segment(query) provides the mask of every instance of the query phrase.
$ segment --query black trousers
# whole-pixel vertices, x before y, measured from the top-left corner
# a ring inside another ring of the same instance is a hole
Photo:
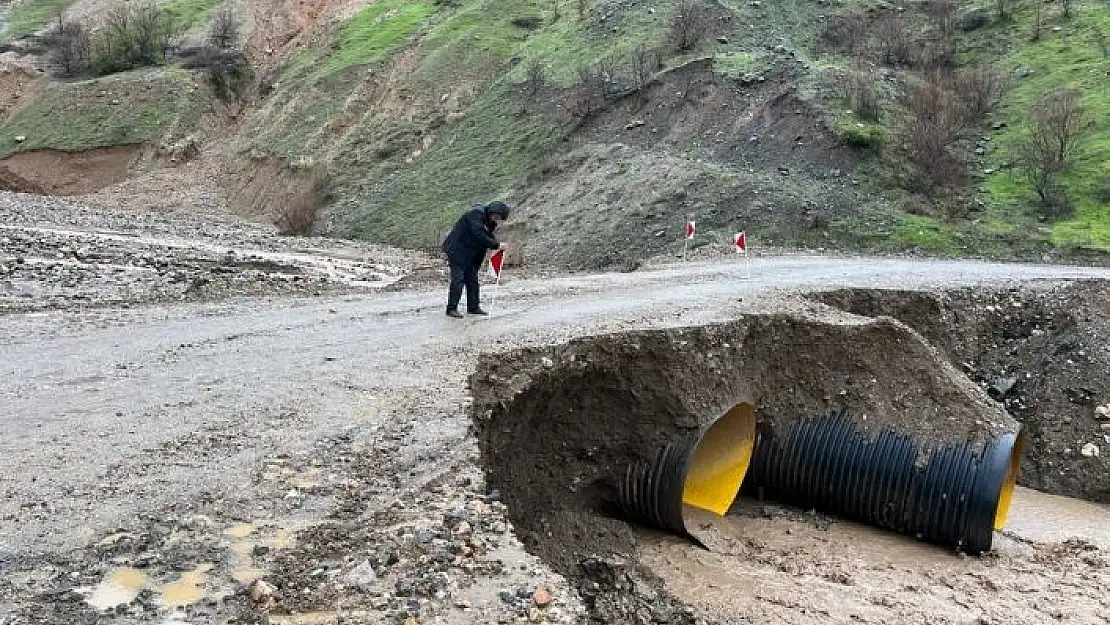
[[[478,271],[480,264],[472,262],[462,264],[458,264],[450,260],[450,283],[447,310],[457,310],[465,286],[467,297],[467,311],[474,311],[479,309],[479,286]]]

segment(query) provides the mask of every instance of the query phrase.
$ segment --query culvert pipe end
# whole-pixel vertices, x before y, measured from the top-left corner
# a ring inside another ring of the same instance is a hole
[[[723,516],[731,506],[737,495],[750,466],[756,437],[755,407],[742,402],[700,431],[660,448],[650,460],[628,464],[618,489],[619,505],[624,515],[630,520],[652,527],[688,536],[683,514],[684,504]]]
[[[889,428],[871,435],[860,428],[845,409],[793,424],[783,434],[763,437],[758,441],[749,482],[767,497],[806,508],[812,508],[915,537],[974,555],[990,550],[994,531],[1003,527],[1012,498],[1024,445],[1024,434],[1019,430],[998,435],[981,444],[965,442],[923,446],[916,438]]]
[[[998,444],[989,460],[996,465],[993,471],[1003,476],[996,492],[998,493],[994,498],[997,503],[994,516],[993,528],[996,532],[1003,530],[1006,524],[1015,488],[1020,472],[1021,460],[1026,444],[1026,435],[1024,429],[1020,429],[1017,433],[1004,435],[998,440]]]

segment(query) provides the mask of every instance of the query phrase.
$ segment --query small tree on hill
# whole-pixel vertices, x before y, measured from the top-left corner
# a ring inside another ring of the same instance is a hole
[[[707,8],[697,0],[681,0],[672,19],[671,28],[671,42],[678,51],[689,51],[695,49],[705,37],[709,26],[710,16]]]
[[[208,38],[209,43],[216,48],[226,50],[237,46],[239,41],[240,29],[239,24],[230,8],[222,8],[215,16],[209,29]]]
[[[55,23],[47,30],[44,39],[48,52],[48,58],[56,74],[61,77],[72,77],[84,71],[88,62],[90,46],[90,34],[83,24],[74,20],[66,18],[59,14]]]
[[[91,64],[94,71],[101,75],[164,63],[171,32],[170,20],[166,12],[152,3],[137,5],[121,4],[110,10],[104,22],[92,38]]]
[[[1070,168],[1084,140],[1088,138],[1093,127],[1093,121],[1088,109],[1083,104],[1081,94],[1073,89],[1047,95],[1033,110],[1031,118],[1018,145],[1018,164],[1021,172],[1037,194],[1046,216],[1054,218],[1066,216],[1071,208],[1064,190],[1057,184],[1058,177]]]

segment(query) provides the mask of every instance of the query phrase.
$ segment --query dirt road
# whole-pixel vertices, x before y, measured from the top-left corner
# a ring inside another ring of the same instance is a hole
[[[847,286],[917,288],[1084,278],[1110,278],[1110,270],[1070,267],[792,256],[758,259],[749,280],[736,262],[694,263],[629,274],[567,276],[540,280],[509,280],[489,294],[491,318],[445,319],[439,289],[258,302],[242,301],[0,315],[0,493],[0,623],[105,622],[104,607],[118,622],[265,622],[240,585],[262,577],[280,588],[285,610],[334,610],[352,583],[368,596],[343,622],[399,622],[416,612],[423,622],[492,622],[529,614],[530,589],[543,584],[558,598],[539,618],[572,621],[583,607],[561,579],[525,553],[508,531],[503,506],[486,493],[468,428],[466,376],[482,353],[598,332],[702,323],[788,302],[791,291]],[[444,572],[441,579],[419,569],[436,558],[433,547],[470,563],[464,582]],[[348,575],[362,561],[380,572],[360,586]],[[332,611],[317,620],[269,622],[336,622]],[[440,586],[423,590],[420,582],[434,578]],[[137,568],[143,579],[126,577]]]

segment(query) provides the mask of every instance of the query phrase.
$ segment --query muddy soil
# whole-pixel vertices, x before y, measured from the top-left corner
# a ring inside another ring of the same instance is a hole
[[[644,533],[639,544],[640,561],[664,580],[666,589],[698,608],[698,615],[718,623],[820,624],[825,623],[920,624],[1009,623],[1061,623],[1093,625],[1109,623],[1110,598],[1105,589],[1110,580],[1110,508],[1018,488],[1006,532],[996,537],[993,551],[980,557],[965,557],[869,527],[765,503],[742,500],[726,518],[698,513],[699,536],[710,549],[696,549],[677,539]]]
[[[862,315],[895,317],[918,331],[946,354],[950,361],[1004,405],[1007,411],[1027,428],[1031,442],[1022,467],[1021,483],[1048,492],[1110,503],[1110,283],[1094,281],[1021,289],[963,289],[933,292],[889,290],[843,290],[819,294],[813,298]]]
[[[76,195],[93,192],[106,186],[121,182],[127,177],[131,163],[140,152],[140,146],[126,145],[75,152],[47,149],[23,151],[0,160],[0,189],[19,192],[55,195]]]

